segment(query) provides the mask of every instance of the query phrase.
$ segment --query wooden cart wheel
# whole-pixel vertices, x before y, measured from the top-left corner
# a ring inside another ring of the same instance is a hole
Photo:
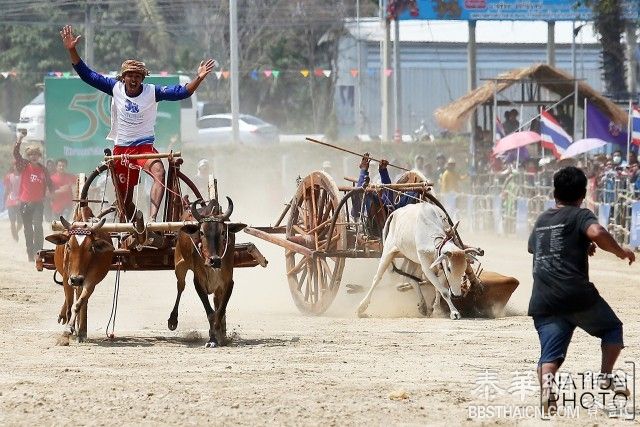
[[[334,299],[339,288],[345,261],[344,257],[335,257],[323,256],[328,252],[346,249],[345,213],[339,212],[331,237],[327,235],[337,206],[340,201],[338,188],[332,178],[322,171],[316,171],[305,177],[299,185],[291,206],[290,214],[286,230],[287,239],[316,251],[320,254],[312,257],[287,250],[285,254],[287,276],[292,297],[299,310],[306,314],[320,315],[328,308]]]

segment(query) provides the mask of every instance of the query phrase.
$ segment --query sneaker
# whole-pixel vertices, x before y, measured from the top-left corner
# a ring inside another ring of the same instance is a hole
[[[626,396],[624,397],[629,397],[631,393],[624,383],[619,380],[616,380],[616,377],[609,374],[606,378],[598,378],[598,387],[602,390],[611,390],[616,394],[620,394]]]

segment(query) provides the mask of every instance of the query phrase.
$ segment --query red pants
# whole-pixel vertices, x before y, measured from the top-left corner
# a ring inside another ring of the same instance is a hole
[[[115,176],[119,191],[124,196],[127,192],[138,184],[140,170],[151,164],[156,159],[123,159],[114,161]],[[113,155],[127,155],[140,154],[157,153],[152,144],[147,144],[138,146],[128,147],[114,146]]]

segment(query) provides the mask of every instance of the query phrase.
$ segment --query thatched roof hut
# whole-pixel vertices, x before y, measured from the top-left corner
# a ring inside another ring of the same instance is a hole
[[[439,108],[434,113],[435,119],[442,128],[452,131],[459,131],[463,126],[477,107],[486,104],[493,104],[493,93],[498,93],[521,81],[535,81],[541,86],[563,97],[572,93],[574,89],[574,80],[568,73],[545,64],[536,64],[527,68],[514,70],[501,74],[494,80],[488,81],[479,87],[447,105]],[[585,98],[592,102],[612,120],[622,126],[626,126],[628,117],[626,112],[583,81],[578,81],[578,88],[579,105],[583,106]]]

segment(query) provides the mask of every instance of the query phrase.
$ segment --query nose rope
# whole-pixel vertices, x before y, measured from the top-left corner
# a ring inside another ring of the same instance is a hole
[[[192,237],[190,235],[189,237],[191,242],[194,247],[194,248],[202,260],[203,259],[205,258],[202,255],[202,254],[195,243]]]

